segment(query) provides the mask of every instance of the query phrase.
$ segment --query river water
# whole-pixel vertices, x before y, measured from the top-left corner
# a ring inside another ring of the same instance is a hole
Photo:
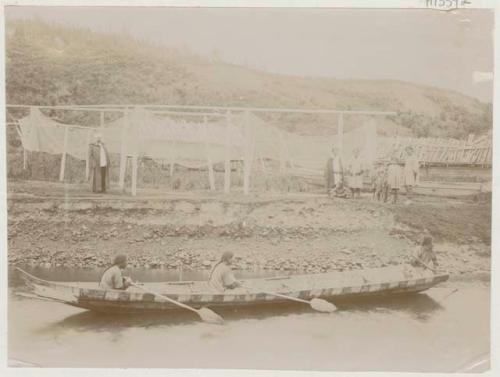
[[[80,367],[205,368],[284,369],[306,370],[446,372],[473,370],[482,371],[489,368],[490,328],[490,287],[488,281],[477,279],[473,281],[453,280],[420,294],[390,299],[373,299],[360,301],[337,303],[338,311],[328,314],[314,312],[307,305],[297,304],[278,308],[217,311],[227,320],[223,326],[201,323],[193,313],[115,316],[98,314],[56,303],[27,298],[19,295],[19,280],[11,270],[9,274],[8,337],[8,352],[11,366]],[[95,271],[62,269],[31,269],[32,274],[58,281],[97,281],[98,275]],[[131,275],[142,281],[205,279],[205,273],[183,273],[154,270],[135,270]]]

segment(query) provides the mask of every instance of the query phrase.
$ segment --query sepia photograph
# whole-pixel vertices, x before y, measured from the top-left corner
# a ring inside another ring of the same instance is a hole
[[[153,368],[363,372],[479,373],[490,372],[491,343],[494,42],[495,11],[463,1],[410,1],[416,8],[89,6],[4,5],[6,237],[7,368]]]

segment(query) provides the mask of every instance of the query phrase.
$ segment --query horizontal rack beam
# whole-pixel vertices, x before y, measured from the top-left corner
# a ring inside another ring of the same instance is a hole
[[[106,105],[90,105],[56,106],[16,105],[18,104],[12,105],[7,104],[6,107],[15,108],[27,108],[31,107],[38,108],[44,108],[65,110],[106,111],[114,111],[119,112],[129,108],[133,108],[138,107],[154,109],[162,108],[169,109],[211,110],[214,111],[239,111],[262,112],[295,113],[322,114],[366,115],[376,115],[383,116],[396,115],[396,112],[388,111],[340,110],[318,109],[300,109],[278,108],[244,107],[203,106],[185,105],[114,105],[110,104]]]

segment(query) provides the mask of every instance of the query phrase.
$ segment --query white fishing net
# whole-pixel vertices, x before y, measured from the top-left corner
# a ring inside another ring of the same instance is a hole
[[[274,160],[289,168],[296,175],[321,175],[332,146],[339,145],[338,136],[307,136],[286,132],[270,125],[251,112],[232,115],[230,118],[210,116],[206,118],[190,116],[189,121],[173,114],[160,114],[140,108],[136,108],[120,118],[97,128],[61,124],[44,115],[34,107],[29,115],[19,120],[19,125],[23,147],[29,151],[38,151],[56,154],[66,153],[78,159],[85,160],[88,152],[88,144],[94,140],[94,132],[98,130],[110,153],[150,158],[191,168],[196,168],[229,160]],[[342,152],[345,167],[349,164],[353,149],[360,148],[362,159],[369,165],[378,160],[389,159],[392,155],[404,160],[406,146],[412,146],[420,161],[427,162],[488,162],[491,158],[491,144],[471,147],[461,140],[445,139],[385,137],[377,136],[375,120],[371,119],[343,135]]]

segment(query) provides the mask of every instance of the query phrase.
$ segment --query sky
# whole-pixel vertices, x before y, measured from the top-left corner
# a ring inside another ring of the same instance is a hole
[[[491,80],[476,80],[484,76],[480,72],[493,72],[493,37],[494,15],[491,10],[464,10],[452,12],[441,12],[429,10],[373,9],[338,9],[192,8],[112,7],[6,7],[6,19],[32,18],[105,32],[130,34],[140,39],[149,40],[161,45],[187,48],[195,53],[211,56],[216,50],[221,60],[231,63],[247,65],[270,72],[300,76],[327,77],[342,79],[394,79],[454,90],[486,102],[492,102],[493,85]]]

